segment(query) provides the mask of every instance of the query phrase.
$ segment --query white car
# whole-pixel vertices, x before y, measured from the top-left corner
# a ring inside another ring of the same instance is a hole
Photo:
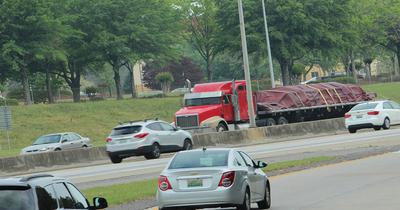
[[[391,125],[400,124],[400,105],[395,102],[387,100],[382,101],[376,101],[365,103],[359,104],[353,107],[349,112],[345,114],[345,125],[350,133],[355,133],[358,129],[369,128],[373,128],[376,130],[385,129],[389,129]]]
[[[154,159],[159,158],[161,153],[168,152],[173,152],[183,150],[191,150],[193,146],[192,136],[189,132],[178,129],[163,121],[157,120],[144,120],[142,121],[130,122],[124,123],[114,128],[107,139],[106,150],[110,158],[112,163],[120,163],[124,158],[143,155],[147,159]]]

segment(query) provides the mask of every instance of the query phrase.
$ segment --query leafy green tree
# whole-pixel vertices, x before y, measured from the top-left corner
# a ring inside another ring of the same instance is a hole
[[[275,58],[280,64],[283,85],[291,84],[291,79],[292,69],[295,62],[303,57],[308,53],[314,50],[328,51],[334,49],[342,42],[341,38],[342,36],[337,29],[346,26],[349,8],[348,0],[327,1],[313,0],[293,0],[291,1],[269,0],[266,6],[269,25],[272,53]],[[245,19],[247,30],[247,35],[250,54],[260,50],[266,53],[261,2],[247,0],[244,1]],[[240,51],[239,22],[237,12],[237,4],[227,0],[222,0],[217,3],[219,8],[218,17],[218,21],[225,35],[220,37],[226,41],[227,47],[234,52]]]
[[[100,25],[95,21],[94,16],[98,15],[94,6],[97,4],[97,0],[87,0],[83,1],[79,0],[60,0],[53,4],[53,11],[58,13],[57,19],[58,18],[66,28],[66,29],[63,35],[62,44],[62,48],[65,53],[65,66],[55,73],[63,78],[71,89],[73,94],[73,98],[74,102],[80,102],[81,77],[84,72],[95,69],[103,63],[100,55],[98,52],[98,44],[96,37],[99,31]]]
[[[99,0],[96,5],[98,13],[94,20],[102,25],[97,37],[97,43],[99,43],[99,48],[104,59],[112,66],[117,93],[117,99],[123,99],[121,86],[120,71],[121,67],[128,62],[132,65],[138,60],[132,61],[131,58],[146,59],[150,58],[157,59],[161,57],[168,57],[174,54],[174,49],[179,37],[179,24],[180,16],[168,1],[156,0],[149,1],[133,0],[128,1],[124,0]]]
[[[0,50],[2,59],[13,73],[15,75],[22,81],[26,104],[31,104],[32,102],[30,95],[29,81],[30,69],[30,64],[51,50],[51,44],[54,40],[60,26],[56,20],[49,17],[49,8],[46,3],[46,1],[36,0],[5,0],[0,2]]]
[[[189,11],[189,17],[188,21],[189,29],[189,41],[196,50],[201,56],[205,63],[206,72],[208,81],[213,81],[213,74],[212,65],[216,57],[222,50],[222,49],[218,42],[219,42],[220,29],[216,21],[217,8],[215,4],[215,0],[192,0],[191,5]]]
[[[156,75],[155,79],[161,86],[164,96],[169,92],[170,92],[170,87],[172,82],[174,82],[174,78],[170,72],[161,72]]]

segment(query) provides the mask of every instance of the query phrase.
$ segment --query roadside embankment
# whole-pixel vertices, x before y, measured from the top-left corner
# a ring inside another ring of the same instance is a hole
[[[300,123],[268,127],[251,128],[244,130],[232,131],[220,133],[215,133],[197,134],[193,135],[194,146],[198,148],[206,146],[223,146],[228,147],[232,145],[242,145],[286,141],[303,137],[309,135],[333,135],[344,130],[344,121],[342,118],[334,119]],[[99,164],[108,161],[108,157],[104,147],[94,147],[94,148],[66,151],[42,153],[3,158],[0,158],[0,176],[41,172],[50,170],[76,167]]]

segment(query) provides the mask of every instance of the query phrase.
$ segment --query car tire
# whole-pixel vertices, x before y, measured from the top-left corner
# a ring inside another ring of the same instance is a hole
[[[383,129],[386,130],[390,129],[390,119],[389,118],[385,118],[384,122],[382,126]]]
[[[259,209],[269,209],[271,205],[271,203],[270,186],[268,182],[267,181],[267,185],[266,185],[264,198],[263,200],[257,203]]]
[[[87,149],[89,147],[87,145],[83,145],[82,147],[83,149]]]
[[[158,143],[154,143],[152,146],[151,152],[145,155],[145,158],[148,159],[158,159],[160,157],[161,153],[160,147]]]
[[[277,123],[278,125],[282,125],[289,124],[289,121],[284,117],[279,117]]]
[[[112,163],[117,164],[122,162],[122,158],[118,156],[110,155],[110,159]]]
[[[220,122],[216,128],[216,131],[219,132],[223,132],[228,131],[228,129],[225,124],[221,123]]]
[[[248,188],[247,187],[246,192],[244,198],[244,200],[242,204],[237,207],[238,210],[251,210],[251,203],[250,192]]]
[[[356,133],[357,131],[358,130],[354,128],[350,128],[348,129],[349,133]]]
[[[184,144],[182,150],[192,150],[193,146],[193,145],[190,139],[185,139]]]
[[[57,148],[55,149],[53,150],[55,151],[61,151],[61,148]]]
[[[376,126],[375,125],[374,130],[377,131],[381,130],[382,127],[380,126]]]

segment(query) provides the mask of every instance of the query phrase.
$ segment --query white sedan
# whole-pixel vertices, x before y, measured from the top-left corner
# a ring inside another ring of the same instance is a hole
[[[389,129],[391,125],[400,124],[400,105],[395,102],[387,100],[382,101],[377,101],[359,104],[353,107],[349,112],[345,114],[345,123],[346,127],[350,133],[355,133],[358,129],[369,128],[373,128],[376,130],[385,129]]]

